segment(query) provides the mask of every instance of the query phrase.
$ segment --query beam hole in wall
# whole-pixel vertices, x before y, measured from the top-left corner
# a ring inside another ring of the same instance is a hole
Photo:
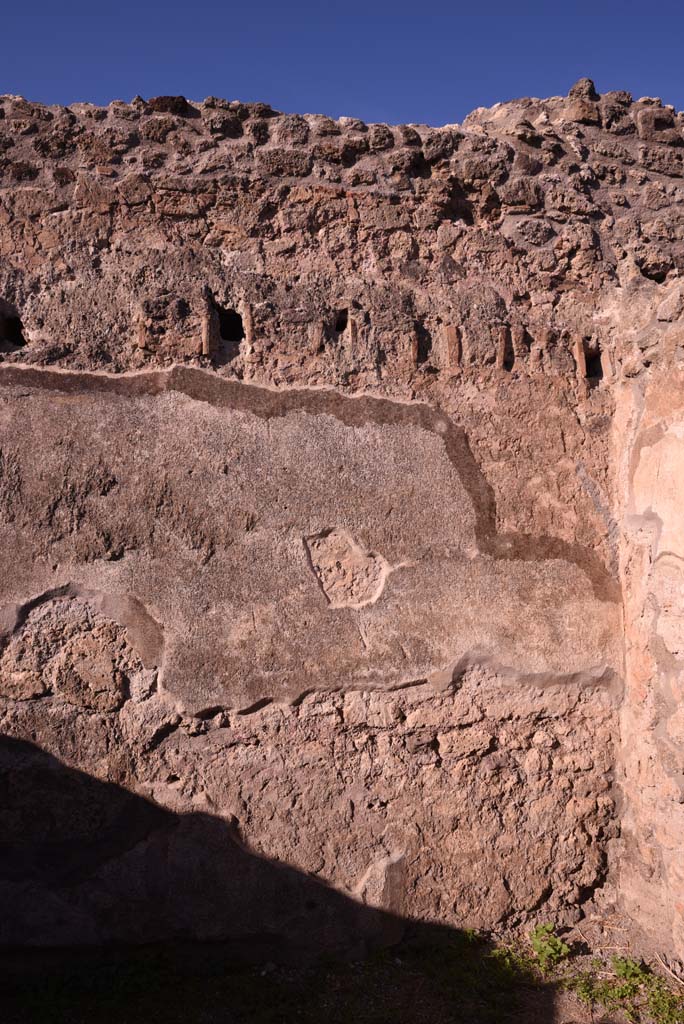
[[[348,309],[342,309],[335,312],[334,330],[337,335],[341,334],[346,331],[348,324]]]
[[[22,322],[17,309],[12,304],[0,299],[0,348],[11,351],[18,348],[24,347],[27,343],[24,334]]]
[[[416,355],[416,361],[418,365],[426,363],[430,358],[432,351],[432,338],[430,333],[421,321],[417,321],[413,324],[416,335],[417,346]]]
[[[524,327],[516,327],[512,332],[512,343],[515,351],[517,349],[519,355],[525,360],[530,354],[532,341],[527,331]]]
[[[505,371],[510,372],[513,370],[515,362],[515,355],[513,343],[511,338],[510,331],[506,330],[503,341],[503,357],[502,366]]]
[[[215,308],[218,316],[219,324],[219,333],[222,341],[229,343],[238,343],[245,338],[244,327],[242,317],[235,309],[222,307],[215,303]]]
[[[603,379],[603,370],[601,353],[601,349],[597,339],[591,337],[583,339],[583,343],[586,369],[586,379],[592,381],[599,381]]]

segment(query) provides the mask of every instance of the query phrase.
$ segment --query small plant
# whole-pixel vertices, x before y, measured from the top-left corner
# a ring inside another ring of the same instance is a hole
[[[599,1005],[605,1010],[619,1013],[628,1021],[655,1024],[684,1024],[684,1001],[680,995],[672,991],[663,979],[652,972],[645,964],[626,957],[613,957],[611,964],[614,977],[606,976],[604,964],[592,962],[592,966],[601,976],[597,977],[593,971],[583,972],[564,981],[564,986],[574,992],[580,1000],[590,1005]]]
[[[581,1001],[586,1004],[591,1005],[596,1001],[596,982],[594,976],[589,972],[582,972],[566,979],[562,985],[567,989],[574,992]]]
[[[491,950],[487,956],[487,963],[491,968],[492,976],[498,984],[503,986],[517,984],[532,984],[535,980],[535,969],[533,960],[523,951],[512,946],[500,946]]]
[[[646,1003],[648,1010],[656,1024],[684,1024],[684,1002],[674,994],[661,979],[654,977],[650,984]]]
[[[617,977],[629,982],[634,982],[639,985],[648,983],[652,977],[652,972],[644,964],[629,958],[616,957],[612,957],[612,964],[614,972]]]
[[[553,924],[543,924],[535,927],[531,934],[531,945],[537,957],[541,969],[544,974],[554,968],[570,954],[570,947],[556,935]]]

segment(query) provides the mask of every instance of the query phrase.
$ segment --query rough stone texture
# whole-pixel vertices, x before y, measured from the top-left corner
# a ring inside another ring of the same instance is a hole
[[[643,937],[668,954],[684,955],[683,786],[684,533],[678,482],[683,453],[684,119],[657,100],[598,93],[585,79],[566,97],[501,104],[447,127],[367,125],[357,120],[277,114],[265,105],[174,97],[57,109],[0,97],[0,713],[0,825],[0,943],[141,941],[183,935],[241,939],[267,935],[349,950],[391,934],[402,916],[499,930],[536,918],[575,921],[587,900],[607,885]],[[325,882],[356,900],[320,904]],[[386,912],[363,918],[356,905]]]
[[[684,861],[681,853],[684,834],[684,534],[684,507],[682,501],[682,471],[684,467],[684,375],[681,369],[655,370],[626,396],[621,425],[628,442],[621,453],[623,516],[622,567],[626,630],[626,675],[628,687],[621,711],[626,801],[624,830],[627,846],[622,873],[622,894],[632,918],[648,924],[664,945],[671,928],[675,947],[680,956],[684,950]]]

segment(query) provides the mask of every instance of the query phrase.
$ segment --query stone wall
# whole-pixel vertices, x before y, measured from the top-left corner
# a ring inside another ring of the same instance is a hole
[[[631,917],[638,922],[657,945],[667,948],[673,940],[678,953],[684,950],[684,874],[682,868],[682,839],[684,835],[684,722],[682,718],[682,690],[684,676],[684,577],[682,572],[684,515],[681,498],[681,470],[684,453],[684,410],[681,371],[656,372],[647,380],[630,387],[624,396],[623,424],[628,444],[622,448],[623,551],[622,569],[625,616],[626,693],[621,712],[623,788],[627,798],[622,826],[626,851],[622,859],[621,891]]]
[[[669,953],[683,953],[678,695],[682,594],[677,477],[681,421],[683,118],[656,100],[597,93],[585,79],[564,98],[522,100],[474,112],[460,127],[391,126],[276,113],[264,105],[167,97],[97,107],[45,108],[15,97],[0,97],[0,713],[2,936],[18,943],[136,941],[183,936],[300,941],[316,932],[320,946],[347,949],[394,934],[402,918],[498,930],[536,919],[575,922],[590,899],[608,885],[643,938]]]

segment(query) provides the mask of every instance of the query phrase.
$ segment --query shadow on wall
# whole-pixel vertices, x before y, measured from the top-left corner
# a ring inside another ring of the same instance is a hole
[[[360,957],[371,947],[400,939],[401,921],[354,902],[324,884],[289,867],[257,857],[240,844],[234,828],[221,819],[203,813],[177,815],[122,788],[70,768],[31,743],[0,736],[0,945],[68,945],[157,942],[177,938],[235,941],[243,955],[299,961],[323,952]]]
[[[355,1020],[424,1020],[409,1008],[416,984],[415,965],[408,972],[408,989],[401,995],[405,969],[406,948],[429,950],[425,964],[432,991],[420,997],[431,1021],[482,1019],[477,1003],[463,1016],[456,1012],[462,984],[445,996],[433,968],[440,960],[439,948],[458,949],[454,939],[473,944],[453,929],[408,921],[357,903],[319,881],[292,868],[253,855],[240,844],[233,827],[207,814],[177,815],[123,789],[70,768],[29,742],[0,736],[0,946],[5,947],[0,962],[3,989],[18,962],[24,978],[34,972],[45,986],[56,956],[58,977],[63,980],[77,963],[82,977],[69,983],[69,1009],[64,1020],[79,1021],[72,998],[99,955],[129,962],[141,956],[141,944],[162,944],[180,952],[181,974],[191,962],[202,965],[204,991],[208,971],[213,971],[212,984],[229,984],[223,973],[268,964],[268,970],[312,967],[324,957],[343,961],[344,991],[365,983],[358,962],[380,957],[400,975],[388,985],[389,998],[398,1002],[368,1017],[355,1011]],[[290,1016],[273,1016],[234,1012],[177,1019],[210,1021],[289,1020]],[[553,992],[538,990],[534,1014],[516,1019],[553,1021]],[[177,963],[172,972],[173,984],[184,991],[192,981],[178,981]],[[271,1006],[260,973],[259,998]],[[378,980],[368,975],[369,996],[378,989]],[[461,966],[469,979],[475,967],[464,961]],[[381,952],[401,941],[400,953]],[[242,980],[238,998],[250,999]],[[54,991],[47,1001],[54,1008],[59,1001]],[[486,969],[483,974],[484,992],[491,983]],[[450,960],[449,987],[456,976]],[[62,947],[62,953],[48,952],[45,947]],[[43,1016],[42,1020],[62,1020],[61,1016]],[[93,1022],[110,1018],[89,1015]],[[309,1005],[313,997],[299,992]],[[313,1015],[326,1011],[322,1003]],[[169,1000],[169,983],[162,984]],[[499,1010],[497,1019],[509,1018]]]

